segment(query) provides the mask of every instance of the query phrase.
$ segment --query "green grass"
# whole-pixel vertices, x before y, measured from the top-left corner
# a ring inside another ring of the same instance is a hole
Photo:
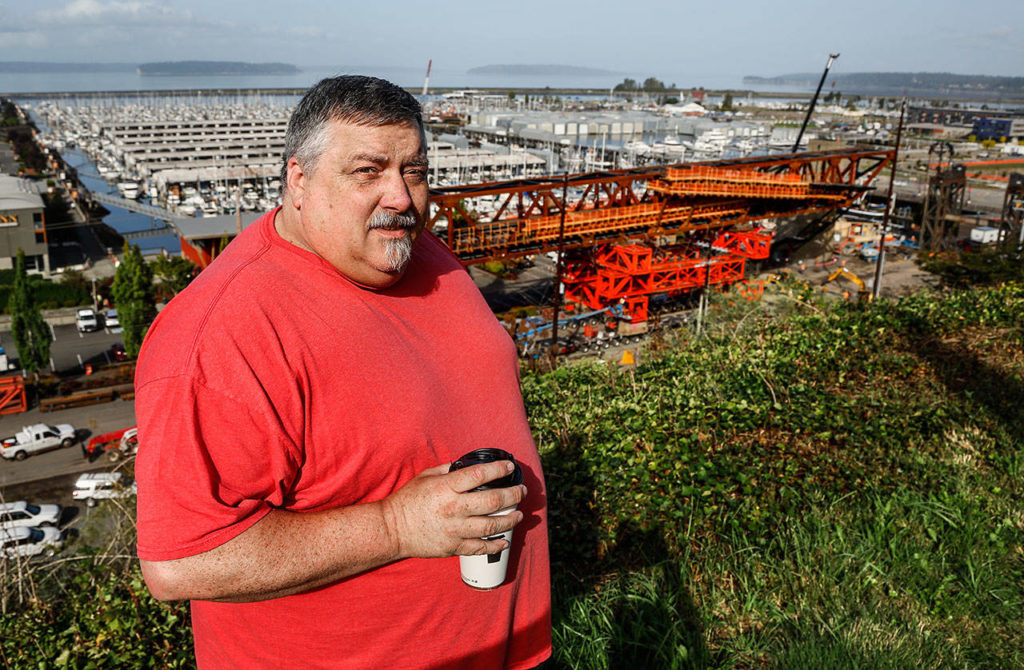
[[[1021,467],[1024,432],[1021,331],[1024,291],[1016,286],[911,298],[868,306],[827,306],[798,287],[786,286],[758,306],[720,298],[708,339],[681,338],[631,372],[586,365],[526,379],[526,396],[548,476],[554,555],[556,668],[734,668],[1024,668],[1024,518]]]
[[[562,601],[555,630],[559,666],[575,668],[647,667],[652,668],[758,667],[799,668],[905,668],[926,664],[930,667],[1015,668],[1024,665],[1024,650],[1020,648],[1021,567],[1006,550],[1020,541],[1019,512],[1007,509],[993,518],[966,492],[952,493],[944,499],[904,490],[890,496],[850,496],[830,502],[804,500],[803,519],[762,538],[735,532],[705,539],[686,554],[610,578],[600,590]]]

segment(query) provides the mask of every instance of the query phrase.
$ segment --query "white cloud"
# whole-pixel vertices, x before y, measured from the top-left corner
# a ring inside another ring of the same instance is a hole
[[[23,48],[42,48],[47,46],[48,42],[46,36],[42,33],[36,31],[0,30],[0,42],[4,47]]]
[[[126,25],[161,23],[169,21],[180,22],[196,22],[189,10],[177,11],[154,2],[130,0],[122,2],[115,0],[108,2],[101,2],[97,0],[73,0],[62,8],[41,11],[36,16],[38,21],[45,24],[108,25]]]

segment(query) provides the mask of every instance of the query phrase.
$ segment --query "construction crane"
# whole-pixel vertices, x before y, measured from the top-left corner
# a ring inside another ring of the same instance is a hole
[[[810,104],[792,150],[793,152],[797,152],[801,141],[817,102],[820,92],[827,77],[829,71],[834,61],[841,54],[830,54],[826,66]]]

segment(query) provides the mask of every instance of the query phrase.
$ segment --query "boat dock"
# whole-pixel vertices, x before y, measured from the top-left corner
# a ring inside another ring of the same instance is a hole
[[[287,116],[269,119],[159,120],[106,122],[102,127],[103,134],[111,138],[118,154],[124,165],[135,172],[137,176],[145,178],[167,169],[246,166],[252,168],[267,165],[279,167],[288,120]]]

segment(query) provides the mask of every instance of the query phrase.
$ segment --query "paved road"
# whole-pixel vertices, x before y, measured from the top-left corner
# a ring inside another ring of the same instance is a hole
[[[51,360],[56,371],[80,371],[85,363],[104,364],[111,362],[109,352],[112,345],[123,341],[121,332],[115,333],[106,328],[90,333],[79,333],[74,324],[51,326],[54,337],[51,347]]]
[[[74,324],[58,325],[50,324],[50,328],[54,338],[51,344],[51,354],[52,370],[59,373],[81,373],[85,364],[90,363],[94,365],[111,363],[110,348],[113,344],[123,342],[122,334],[105,328],[89,333],[79,333]],[[0,336],[0,346],[3,346],[10,359],[17,359],[17,351],[12,334],[8,331],[1,331]]]
[[[0,417],[0,435],[12,434],[23,426],[41,422],[50,424],[69,423],[77,429],[85,441],[92,435],[108,432],[136,425],[134,401],[116,400],[108,403],[43,413],[36,409],[23,413]],[[23,461],[0,461],[0,495],[6,487],[73,473],[109,469],[108,461],[101,459],[91,463],[84,458],[80,445],[32,455]]]

